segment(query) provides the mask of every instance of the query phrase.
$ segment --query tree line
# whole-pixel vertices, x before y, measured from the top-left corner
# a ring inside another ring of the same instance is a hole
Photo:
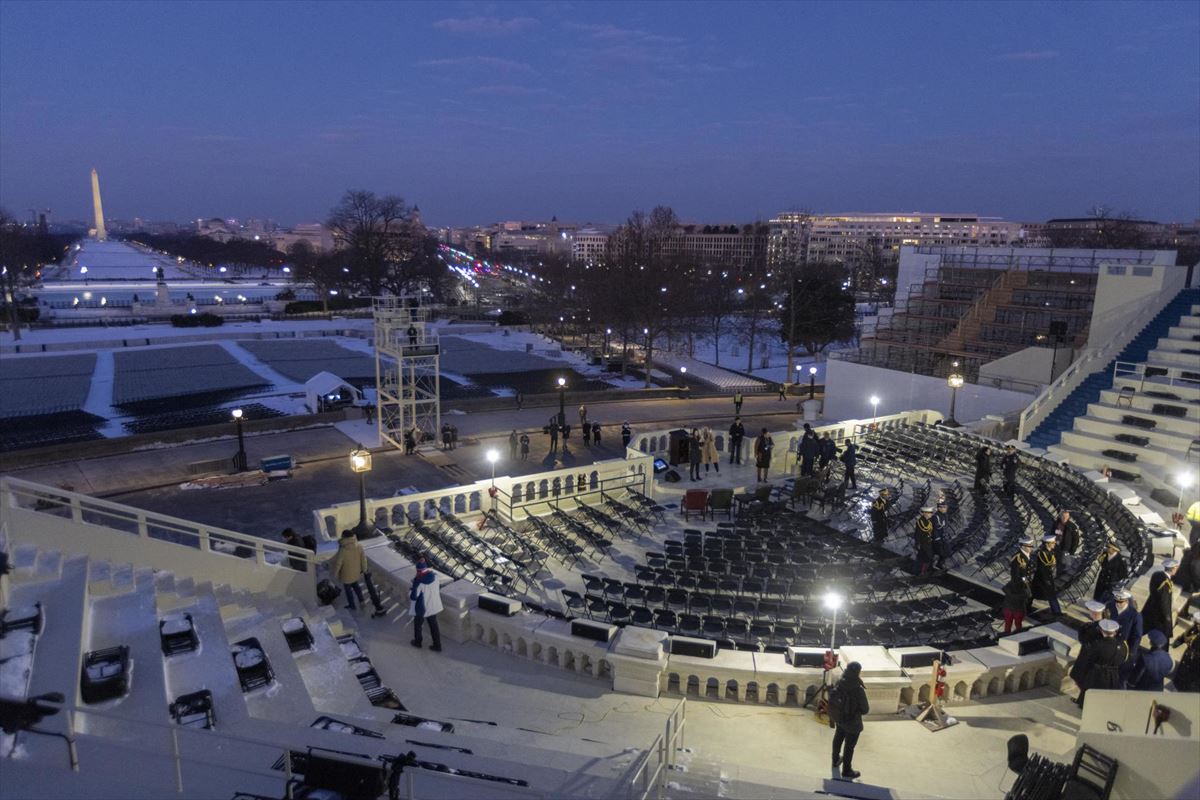
[[[20,298],[18,293],[41,280],[43,269],[59,261],[79,237],[75,235],[50,233],[39,226],[23,224],[5,210],[0,209],[0,280],[4,317],[15,341],[21,338],[20,325],[24,316],[27,322],[37,318],[37,306],[32,297]]]

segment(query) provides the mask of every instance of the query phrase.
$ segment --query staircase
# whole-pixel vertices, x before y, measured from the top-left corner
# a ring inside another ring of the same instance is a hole
[[[1118,355],[1102,368],[1089,376],[1073,391],[1062,402],[1027,438],[1032,447],[1047,448],[1059,442],[1063,433],[1073,427],[1075,418],[1087,415],[1089,404],[1098,402],[1102,391],[1111,387],[1113,382],[1113,369],[1116,362],[1145,362],[1160,339],[1167,337],[1182,316],[1189,314],[1192,306],[1200,302],[1200,289],[1184,289],[1167,304]]]

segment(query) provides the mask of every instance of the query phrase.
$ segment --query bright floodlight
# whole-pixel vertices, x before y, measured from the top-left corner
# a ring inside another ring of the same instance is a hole
[[[687,370],[687,366],[681,366],[680,368],[680,372],[686,374]]]
[[[1179,486],[1184,489],[1189,488],[1193,482],[1193,476],[1189,473],[1180,473],[1176,479]]]
[[[499,454],[497,450],[491,448],[486,454],[486,458],[490,463],[495,464],[499,458]]]
[[[557,379],[557,383],[559,387],[565,387],[566,383],[566,381],[565,377],[560,377]]]
[[[231,413],[234,419],[239,421],[243,416],[243,411],[239,408],[234,408]]]
[[[825,607],[830,610],[836,611],[841,607],[843,600],[842,596],[831,591],[824,596],[823,601]]]
[[[609,335],[613,334],[612,333],[612,329],[611,328],[607,328],[606,330],[606,334]]]
[[[879,396],[872,395],[869,400],[872,405],[878,405],[881,399],[877,397]]]
[[[809,369],[809,373],[814,376],[818,373],[818,368],[812,365]]]
[[[948,385],[953,389],[958,389],[962,387],[965,381],[963,375],[955,373],[948,376]]]
[[[350,453],[350,462],[353,473],[364,473],[368,471],[372,468],[372,454],[364,448],[355,450]]]

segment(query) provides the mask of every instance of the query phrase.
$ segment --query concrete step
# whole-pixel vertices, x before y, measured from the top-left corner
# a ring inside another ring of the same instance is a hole
[[[251,691],[245,695],[247,710],[252,717],[299,724],[309,724],[317,715],[305,683],[276,618],[256,614],[239,620],[225,622],[227,638],[231,644],[250,637],[257,638],[274,672],[275,680],[268,686]]]
[[[213,696],[215,728],[224,732],[235,731],[249,715],[231,655],[231,650],[217,602],[209,585],[196,590],[196,595],[185,598],[188,603],[171,611],[190,614],[201,645],[195,652],[166,657],[167,694],[169,702],[180,696],[203,689],[211,691]]]

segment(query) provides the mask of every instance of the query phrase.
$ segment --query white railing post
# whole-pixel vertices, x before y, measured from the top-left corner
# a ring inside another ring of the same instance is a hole
[[[199,549],[203,552],[211,552],[211,543],[208,530],[205,526],[197,526],[197,533]]]
[[[175,770],[177,791],[179,793],[183,793],[183,778],[177,727],[171,727],[171,733],[173,758]]]
[[[75,736],[75,715],[73,709],[67,709],[67,738],[69,759],[71,768],[74,772],[79,772],[79,762]]]
[[[74,496],[69,498],[72,522],[81,523],[83,522],[82,508],[79,496]]]
[[[137,524],[138,534],[140,538],[149,538],[148,521],[145,513],[138,513],[137,518]]]

